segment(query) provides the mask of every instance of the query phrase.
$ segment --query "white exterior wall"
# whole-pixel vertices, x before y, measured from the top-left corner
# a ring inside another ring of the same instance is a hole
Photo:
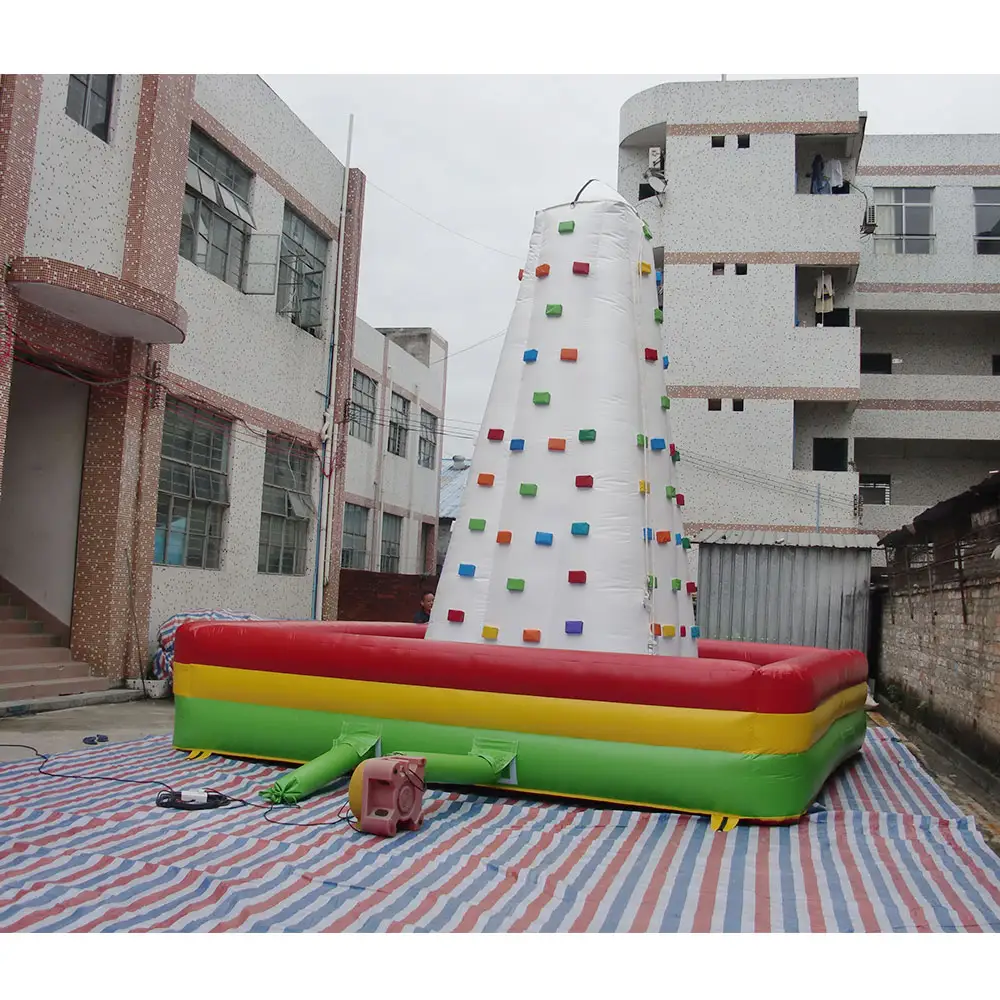
[[[378,330],[359,319],[356,324],[355,361],[377,373],[376,424],[371,444],[349,436],[346,492],[365,500],[370,510],[368,529],[367,568],[378,571],[380,562],[382,514],[384,510],[404,517],[400,554],[400,573],[419,573],[424,571],[424,554],[421,547],[422,524],[425,518],[436,523],[438,514],[442,418],[439,417],[439,434],[433,468],[426,468],[418,464],[420,413],[422,404],[443,415],[445,404],[445,360],[447,349],[430,337],[428,366],[424,364]],[[409,431],[405,458],[387,451],[391,391],[397,391],[411,399]]]
[[[66,626],[71,620],[79,508],[89,391],[80,381],[19,363],[14,365],[4,461],[4,487],[0,509],[0,574]]]
[[[109,142],[103,141],[66,114],[68,76],[44,75],[30,194],[24,254],[28,256],[50,257],[119,277],[122,269],[141,85],[141,75],[117,76],[112,101]]]
[[[275,295],[246,295],[183,258],[179,260],[176,298],[189,315],[186,343],[171,350],[169,371],[201,386],[318,432],[322,422],[335,288],[337,242],[329,241],[322,318],[323,339],[316,338],[277,314]],[[268,617],[306,618],[311,615],[315,564],[315,521],[309,535],[305,574],[298,576],[260,574],[257,567],[265,440],[262,429],[235,424],[231,440],[230,507],[226,515],[220,570],[209,570],[154,566],[151,635],[171,614],[195,608],[230,608]],[[198,76],[195,100],[294,188],[297,193],[330,219],[339,218],[344,167],[257,76]],[[259,175],[251,184],[251,207],[259,234],[281,234],[285,198]],[[313,467],[313,496],[318,505],[319,463]]]
[[[912,439],[983,442],[1000,439],[1000,412],[976,406],[1000,403],[1000,379],[991,375],[993,354],[1000,353],[996,321],[1000,295],[943,288],[920,292],[865,291],[863,284],[1000,285],[1000,257],[974,254],[973,187],[1000,186],[1000,176],[961,167],[1000,164],[1000,136],[866,136],[856,171],[849,152],[857,140],[807,135],[802,123],[858,121],[857,80],[773,80],[661,85],[634,96],[621,109],[619,188],[634,203],[650,146],[663,146],[667,189],[661,200],[645,198],[639,207],[665,254],[663,299],[677,440],[686,462],[687,519],[694,523],[816,525],[815,489],[820,488],[820,521],[823,527],[860,527],[852,511],[857,474],[812,472],[813,438],[846,437],[851,462],[856,437],[891,442]],[[872,197],[873,187],[934,186],[935,253],[924,256],[875,255],[873,239],[858,238],[864,202],[860,195],[809,196],[807,175],[814,152],[841,158],[845,175]],[[981,478],[982,461],[964,457],[927,457],[876,470],[893,473],[893,506],[866,510],[863,527],[894,528],[912,518],[911,507],[927,496],[939,500]],[[813,324],[814,267],[749,262],[746,276],[734,275],[735,254],[771,253],[859,253],[857,274],[842,266],[833,269],[836,308],[850,308],[852,327],[817,329]],[[859,375],[859,352],[889,352],[902,360],[890,376]],[[743,412],[734,412],[727,397],[720,411],[708,411],[706,399],[679,398],[685,386],[705,395],[746,395]],[[918,167],[940,164],[942,173],[868,174],[865,167]],[[723,276],[712,275],[711,263],[685,261],[683,255],[729,254]],[[804,400],[839,390],[842,402],[797,402],[780,398],[798,387]],[[710,134],[688,134],[710,127],[727,138],[724,148],[712,148]],[[789,130],[756,134],[759,123],[784,123]],[[736,133],[751,133],[749,149],[737,149]],[[968,404],[931,410],[935,403]],[[867,403],[888,400],[879,410]]]

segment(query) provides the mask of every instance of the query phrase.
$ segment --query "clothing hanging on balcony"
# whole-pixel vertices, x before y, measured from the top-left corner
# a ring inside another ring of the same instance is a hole
[[[831,194],[830,180],[824,175],[824,162],[823,158],[820,154],[816,154],[812,163],[811,174],[810,193],[815,194]]]
[[[830,159],[826,164],[825,174],[829,181],[831,188],[839,188],[843,186],[844,181],[842,165],[840,159]]]
[[[831,312],[834,307],[834,293],[832,279],[830,275],[822,274],[817,278],[815,294],[816,306],[815,310],[817,314],[826,314]]]

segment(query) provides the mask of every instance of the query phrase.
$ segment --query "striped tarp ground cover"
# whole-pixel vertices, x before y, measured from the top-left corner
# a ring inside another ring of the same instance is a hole
[[[706,818],[595,808],[476,794],[429,791],[423,830],[384,841],[356,833],[343,822],[331,827],[278,826],[248,807],[185,814],[154,807],[156,788],[40,776],[37,759],[0,764],[0,930],[373,931],[804,931],[1000,931],[1000,861],[985,844],[972,819],[961,815],[890,728],[869,729],[864,754],[836,775],[809,816],[792,828],[741,826],[729,834],[713,833]],[[54,771],[159,779],[183,787],[212,787],[249,797],[268,784],[281,769],[220,758],[191,763],[162,736],[59,756],[48,765]],[[347,794],[343,787],[298,809],[282,809],[274,818],[304,823],[335,819]]]

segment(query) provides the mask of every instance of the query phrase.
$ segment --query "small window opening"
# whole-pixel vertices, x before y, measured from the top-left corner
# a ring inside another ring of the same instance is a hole
[[[732,401],[732,408],[734,412],[744,412],[744,400],[734,398]]]
[[[750,134],[737,135],[737,144],[738,148],[744,149],[749,148],[750,144]]]
[[[725,271],[725,266],[723,262],[715,262],[712,266],[712,272],[713,276],[719,276],[724,275]]]
[[[1000,376],[1000,355],[992,355],[992,374],[995,376]]]
[[[735,263],[735,271],[736,275],[746,275],[748,271],[748,267],[747,263]]]
[[[721,411],[722,407],[722,399],[714,399],[710,398],[708,401],[708,409],[711,411]]]
[[[724,148],[725,144],[725,135],[719,135],[717,136],[711,136],[711,144],[712,148]]]

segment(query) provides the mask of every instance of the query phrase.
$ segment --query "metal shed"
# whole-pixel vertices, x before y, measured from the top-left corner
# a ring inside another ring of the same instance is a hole
[[[698,538],[698,621],[703,635],[712,638],[866,650],[867,641],[871,552],[879,541],[874,534],[714,530]]]

